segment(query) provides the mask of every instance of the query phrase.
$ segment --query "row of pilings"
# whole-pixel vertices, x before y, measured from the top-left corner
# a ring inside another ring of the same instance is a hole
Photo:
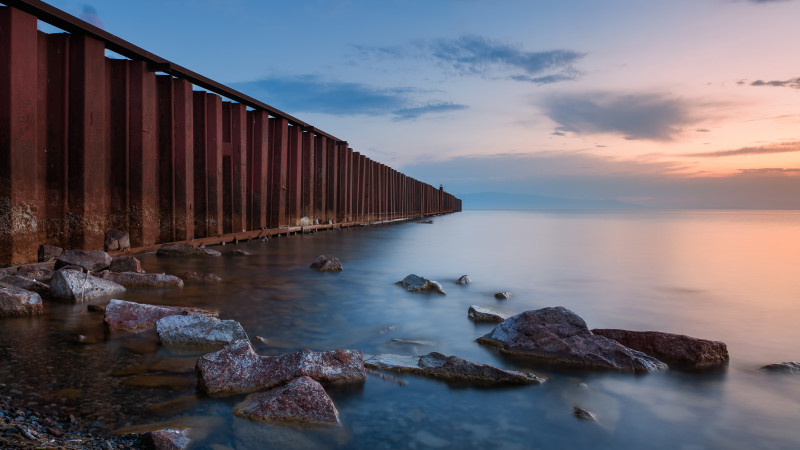
[[[440,189],[416,180],[352,150],[347,143],[278,110],[161,59],[41,2],[27,1],[3,2],[10,6],[0,8],[0,266],[34,261],[40,244],[79,249],[101,249],[107,229],[128,231],[133,248],[253,230],[279,229],[309,223],[354,224],[408,218],[460,211],[462,201]],[[47,34],[37,30],[37,18],[53,22],[70,33]],[[131,59],[106,58],[106,48],[120,52]]]

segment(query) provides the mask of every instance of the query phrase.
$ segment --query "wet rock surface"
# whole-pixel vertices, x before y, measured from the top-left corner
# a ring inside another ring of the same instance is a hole
[[[207,393],[216,394],[248,393],[274,387],[301,376],[308,376],[322,383],[354,383],[363,382],[366,377],[362,351],[344,349],[321,352],[307,350],[276,356],[258,356],[247,339],[241,339],[216,352],[205,354],[197,360],[197,371],[201,386]]]
[[[338,258],[334,258],[328,259],[324,255],[320,255],[309,267],[317,270],[321,272],[334,272],[343,271],[342,264]]]
[[[502,322],[510,316],[503,314],[499,313],[487,308],[476,305],[471,305],[468,310],[468,318],[476,322],[481,322],[498,323]]]
[[[618,342],[626,347],[643,352],[670,365],[689,368],[705,368],[718,366],[725,363],[729,360],[729,356],[726,345],[722,342],[696,338],[684,335],[650,331],[633,331],[617,329],[592,329],[593,334],[603,336]]]
[[[5,283],[3,284],[14,286],[29,291],[35,292],[41,296],[45,296],[49,295],[50,287],[49,285],[29,278],[18,275],[9,275],[0,273],[0,282]]]
[[[286,385],[269,391],[255,394],[250,394],[245,400],[234,407],[234,414],[253,420],[275,422],[298,422],[314,424],[326,424],[330,425],[339,424],[338,412],[332,400],[320,383],[307,376],[301,376],[293,380]]]
[[[410,274],[402,280],[395,283],[405,288],[410,292],[436,292],[444,295],[446,294],[440,283],[419,276],[415,274]]]
[[[198,308],[174,306],[167,306],[143,304],[116,299],[112,299],[106,307],[104,318],[104,323],[109,331],[138,331],[155,327],[155,325],[158,320],[171,315],[197,315],[216,316],[218,313],[214,311]]]
[[[800,375],[800,362],[789,361],[791,362],[785,362],[763,366],[761,369],[773,372],[778,372],[790,374],[795,374]]]
[[[462,275],[456,282],[457,284],[462,285],[467,285],[471,283],[471,280],[468,275]]]
[[[72,270],[66,267],[56,271],[51,280],[50,287],[50,295],[60,299],[80,301],[96,297],[108,295],[113,295],[125,291],[125,287],[119,284],[109,280],[105,280],[96,276],[76,270]]]
[[[187,271],[174,275],[180,278],[186,282],[190,281],[194,282],[215,283],[223,281],[220,277],[212,273],[200,273],[191,271]]]
[[[162,318],[156,322],[156,331],[162,343],[207,346],[220,346],[230,344],[239,339],[247,339],[247,335],[240,323],[233,320],[220,320],[214,317],[198,315],[173,315]]]
[[[18,317],[40,315],[44,312],[42,301],[39,294],[5,283],[0,279],[0,317]]]
[[[117,230],[110,230],[106,232],[104,240],[104,247],[105,251],[126,251],[130,250],[130,237],[128,232]]]
[[[59,247],[43,244],[39,246],[37,254],[37,261],[42,262],[48,261],[52,259],[58,258],[63,253],[63,249]]]
[[[568,366],[606,369],[636,373],[648,373],[667,369],[666,364],[644,353],[630,349],[615,341],[592,333],[588,328],[582,318],[564,307],[550,307],[525,312],[509,318],[499,325],[491,332],[477,340],[481,343],[498,346],[502,352],[527,356],[552,364]]]
[[[203,247],[197,247],[188,243],[172,243],[162,245],[157,251],[157,256],[221,256],[221,252]]]
[[[98,272],[109,267],[113,259],[106,252],[100,251],[70,250],[66,250],[62,255],[58,257],[55,263],[55,269],[57,270],[63,267],[72,265],[81,267],[87,271],[94,272]]]
[[[496,368],[490,365],[476,363],[454,356],[446,356],[437,352],[432,352],[420,357],[385,354],[381,354],[368,357],[365,361],[365,366],[372,369],[386,370],[400,372],[409,372],[442,379],[480,385],[540,384],[547,379],[530,374]]]
[[[494,294],[494,297],[499,300],[505,300],[510,298],[511,297],[511,293],[508,291],[501,291],[503,292],[498,292]]]
[[[163,274],[149,273],[125,272],[118,272],[104,271],[99,274],[99,277],[117,283],[126,287],[183,287],[184,283],[182,279],[176,276]]]
[[[130,272],[142,273],[146,272],[142,269],[140,260],[130,255],[124,255],[113,258],[108,270],[112,272]]]
[[[54,271],[50,268],[43,266],[35,266],[22,266],[18,269],[17,274],[19,276],[45,283],[49,284],[52,278]]]

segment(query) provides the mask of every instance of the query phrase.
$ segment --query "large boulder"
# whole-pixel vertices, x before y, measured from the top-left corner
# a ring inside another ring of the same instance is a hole
[[[722,342],[696,338],[684,335],[650,331],[635,331],[616,329],[592,329],[593,334],[603,336],[618,342],[626,347],[643,352],[668,364],[688,368],[704,368],[718,366],[725,363],[729,360],[729,356],[726,345]]]
[[[165,317],[173,315],[194,315],[217,316],[217,312],[198,308],[173,306],[149,305],[116,299],[112,299],[106,307],[104,318],[104,324],[111,331],[137,331],[154,328],[157,321]]]
[[[454,356],[446,356],[436,351],[420,357],[385,354],[374,355],[366,359],[364,363],[368,368],[402,372],[409,372],[452,381],[464,382],[481,385],[535,384],[539,384],[547,379],[535,375],[501,369],[485,364],[476,363]]]
[[[339,383],[362,382],[366,379],[362,351],[344,349],[321,352],[306,350],[278,356],[259,356],[246,338],[235,342],[218,351],[206,354],[199,358],[196,365],[200,384],[206,392],[214,394],[230,394],[247,393],[274,387],[301,376],[308,376],[322,383]]]
[[[254,420],[272,422],[295,422],[315,424],[339,424],[338,412],[332,400],[320,383],[307,376],[301,376],[293,380],[284,386],[260,393],[248,395],[245,400],[234,407],[234,414]]]
[[[94,272],[98,272],[107,268],[111,265],[112,258],[106,252],[100,251],[72,250],[66,250],[62,255],[58,257],[55,263],[55,269],[57,270],[63,267],[70,266],[77,266],[81,267],[87,271]]]
[[[468,310],[468,318],[476,322],[484,322],[497,323],[502,322],[510,316],[503,314],[499,313],[487,308],[475,305],[471,305]]]
[[[13,317],[38,315],[43,313],[43,307],[41,297],[36,293],[10,285],[0,281],[0,317]]]
[[[25,290],[35,292],[40,295],[49,295],[50,287],[49,285],[36,280],[18,275],[11,275],[0,273],[0,281],[7,285],[11,285]]]
[[[317,270],[321,272],[334,272],[343,271],[342,264],[338,258],[334,258],[328,259],[324,255],[320,255],[309,267]]]
[[[183,280],[176,276],[163,274],[128,272],[119,272],[103,271],[99,276],[105,280],[109,280],[127,287],[183,287],[184,283]]]
[[[113,258],[108,270],[112,272],[130,272],[142,273],[146,272],[142,269],[140,260],[130,255],[124,255]]]
[[[119,230],[110,230],[105,233],[104,246],[105,251],[126,251],[130,250],[130,233]]]
[[[172,315],[159,319],[156,323],[156,330],[162,343],[196,345],[211,345],[220,346],[230,344],[239,339],[247,339],[247,335],[239,322],[232,320],[220,320],[214,317],[198,315]]]
[[[188,243],[172,243],[160,246],[157,252],[157,256],[221,256],[221,252],[203,247],[198,247]]]
[[[646,354],[626,347],[613,340],[591,333],[582,318],[564,307],[550,307],[536,310],[527,311],[507,319],[492,331],[477,340],[482,343],[498,346],[502,352],[532,357],[549,363],[575,367],[598,368],[637,373],[645,373],[663,370],[667,368],[666,364]]]
[[[436,292],[442,294],[446,294],[440,283],[426,279],[415,274],[410,274],[402,280],[395,283],[405,288],[410,292]]]
[[[800,362],[788,361],[790,362],[785,362],[767,365],[762,367],[761,369],[774,372],[780,372],[790,374],[800,374]]]
[[[50,288],[50,295],[57,298],[69,300],[83,300],[106,295],[113,295],[125,291],[125,287],[112,281],[103,279],[81,271],[65,268],[56,271],[51,279]]]

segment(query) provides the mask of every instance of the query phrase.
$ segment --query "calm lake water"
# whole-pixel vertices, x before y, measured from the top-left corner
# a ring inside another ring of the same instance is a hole
[[[44,319],[3,319],[0,329],[0,383],[38,408],[74,414],[86,426],[102,431],[161,421],[194,425],[197,448],[447,448],[755,448],[800,449],[800,377],[768,373],[758,368],[766,364],[800,359],[800,211],[467,211],[434,218],[434,224],[405,223],[330,231],[218,247],[224,254],[222,258],[180,259],[140,255],[147,272],[213,271],[225,280],[217,285],[194,285],[168,290],[132,289],[117,298],[156,304],[189,305],[219,309],[221,318],[240,320],[250,337],[261,336],[269,342],[253,344],[260,354],[280,354],[303,349],[357,348],[367,353],[425,354],[433,351],[508,368],[530,368],[550,379],[542,385],[493,389],[457,386],[412,375],[397,375],[406,385],[371,375],[362,386],[329,388],[340,413],[343,427],[305,429],[269,426],[232,416],[232,407],[245,396],[213,399],[195,392],[194,356],[159,346],[153,334],[103,336],[102,314],[87,312],[85,304],[71,305],[48,302]],[[675,371],[641,376],[593,371],[561,371],[507,358],[473,341],[493,328],[467,320],[467,308],[474,303],[510,314],[550,306],[565,306],[584,318],[590,328],[619,328],[673,332],[726,342],[732,360],[725,369],[699,373]],[[412,272],[443,283],[447,296],[412,294],[393,284]],[[323,275],[306,267],[320,254],[341,258],[345,272]],[[595,413],[599,423],[583,422],[572,415],[574,404]],[[505,289],[513,294],[509,300],[495,300],[492,293]],[[152,379],[169,387],[130,386]],[[473,284],[456,286],[456,278],[468,273]],[[97,343],[75,344],[80,333]],[[250,252],[251,256],[232,256],[234,247]],[[173,409],[161,403],[178,400]]]

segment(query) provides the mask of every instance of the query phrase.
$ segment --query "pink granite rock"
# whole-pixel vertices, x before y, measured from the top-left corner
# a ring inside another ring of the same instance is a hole
[[[615,329],[593,329],[592,333],[614,340],[629,348],[640,351],[667,363],[672,365],[690,368],[703,368],[717,366],[730,360],[726,345],[722,342],[696,338],[684,335],[650,331],[634,331]]]
[[[136,258],[130,255],[124,255],[118,257],[112,258],[112,261],[109,267],[109,271],[114,272],[128,272],[145,273],[141,266],[141,262]]]
[[[301,376],[308,376],[320,382],[331,383],[363,382],[366,378],[362,351],[344,349],[321,352],[306,350],[278,356],[259,356],[253,349],[249,341],[245,339],[241,339],[218,351],[206,354],[198,359],[196,368],[199,376],[200,384],[207,393],[224,394],[247,393],[274,387]]]
[[[333,402],[321,384],[309,376],[303,376],[294,379],[286,385],[269,391],[250,395],[242,402],[234,407],[234,414],[254,420],[274,422],[298,422],[320,424],[339,424],[338,412]]]
[[[154,328],[157,321],[162,318],[172,315],[193,315],[197,314],[215,317],[219,314],[214,311],[198,308],[175,306],[166,306],[143,304],[116,299],[112,299],[106,307],[104,319],[105,326],[111,331],[137,331]]]
[[[69,265],[79,266],[91,272],[98,272],[107,268],[111,265],[112,258],[105,252],[101,251],[67,250],[56,260],[55,267],[56,270]]]
[[[179,277],[171,275],[151,273],[123,272],[118,272],[104,271],[99,274],[100,278],[112,281],[126,287],[183,287],[184,283]]]
[[[37,293],[29,291],[10,285],[4,283],[0,280],[0,317],[14,317],[39,315],[43,313],[43,307],[41,298]]]

